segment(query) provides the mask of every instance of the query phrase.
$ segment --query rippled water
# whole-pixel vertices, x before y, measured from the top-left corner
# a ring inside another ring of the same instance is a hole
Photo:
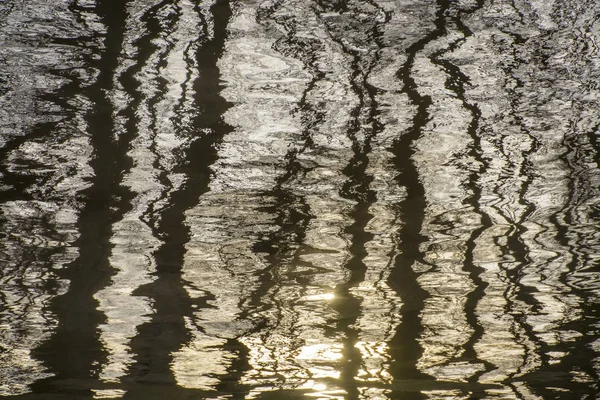
[[[0,397],[15,399],[501,399],[600,398],[600,2],[583,0],[0,0]]]

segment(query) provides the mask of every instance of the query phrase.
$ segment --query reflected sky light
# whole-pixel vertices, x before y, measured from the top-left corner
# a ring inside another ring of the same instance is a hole
[[[132,0],[115,4],[109,0],[47,1],[3,0],[0,9],[0,395],[20,400],[46,398],[50,392],[65,399],[230,398],[399,399],[529,399],[598,397],[600,374],[599,304],[600,174],[599,3],[593,0],[521,1],[303,0]]]

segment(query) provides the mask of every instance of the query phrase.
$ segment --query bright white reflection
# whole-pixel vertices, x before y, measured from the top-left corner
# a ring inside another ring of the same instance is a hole
[[[227,374],[227,368],[231,361],[231,355],[220,349],[227,343],[225,339],[213,337],[198,331],[194,333],[193,338],[186,346],[179,351],[173,354],[173,359],[172,370],[179,386],[190,389],[211,390],[219,383],[218,377]],[[188,328],[191,328],[191,324],[187,321]]]
[[[306,362],[308,367],[310,368],[311,376],[317,379],[325,378],[338,379],[340,376],[340,372],[334,363],[334,365],[330,364],[342,359],[343,356],[341,344],[335,343],[331,344],[319,343],[301,347],[299,353],[295,359],[301,363]]]
[[[309,380],[300,388],[313,391],[306,394],[306,397],[311,397],[321,399],[345,399],[346,392],[339,389],[329,388],[325,383],[317,382],[313,380]]]
[[[446,400],[453,399],[451,400],[466,399],[470,398],[471,394],[467,395],[458,390],[432,390],[428,391],[423,391],[422,393],[427,396],[428,399],[433,400]]]
[[[342,358],[342,346],[338,344],[328,344],[321,343],[305,346],[300,349],[300,353],[297,357],[298,360],[315,360],[330,361],[334,361],[338,360]]]
[[[92,392],[94,393],[93,399],[118,399],[123,397],[126,393],[126,391],[118,389],[107,389],[103,390],[99,389],[94,390],[93,388]]]
[[[321,294],[316,294],[308,295],[304,297],[304,300],[309,301],[327,301],[332,300],[336,297],[334,293],[319,293]]]
[[[360,341],[355,344],[355,346],[360,352],[363,359],[363,365],[356,377],[358,381],[373,382],[390,383],[394,379],[387,370],[389,364],[387,355],[389,348],[386,343],[378,341],[374,342]]]

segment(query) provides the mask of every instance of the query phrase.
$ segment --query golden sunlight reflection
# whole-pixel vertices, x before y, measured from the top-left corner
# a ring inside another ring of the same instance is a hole
[[[333,389],[329,388],[327,384],[314,381],[315,380],[308,380],[304,385],[299,388],[301,389],[310,391],[305,394],[306,397],[320,399],[345,399],[346,392],[342,390],[338,389]]]
[[[308,295],[304,297],[304,300],[309,301],[325,301],[332,300],[336,297],[334,293],[317,293],[319,294],[314,294]]]
[[[222,346],[226,343],[225,339],[214,338],[199,332],[195,332],[189,345],[173,355],[173,362],[172,369],[177,380],[177,384],[183,387],[192,389],[211,390],[219,381],[218,376],[226,374],[228,366],[232,359],[231,355],[221,350]]]
[[[354,345],[360,351],[363,361],[363,366],[359,371],[356,377],[358,380],[368,382],[391,383],[393,379],[392,375],[388,372],[387,368],[389,365],[389,348],[386,342],[359,342]]]
[[[336,343],[315,343],[313,344],[309,344],[300,348],[300,353],[296,356],[297,360],[312,360],[325,363],[342,359],[342,346]],[[336,371],[332,373],[326,372],[322,377],[338,377],[340,372]],[[313,369],[313,376],[320,377],[314,374],[315,371]]]

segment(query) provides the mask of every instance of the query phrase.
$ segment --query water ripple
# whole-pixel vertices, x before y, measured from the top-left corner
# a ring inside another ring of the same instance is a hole
[[[51,1],[0,0],[0,307],[0,396],[27,399],[79,399],[225,398],[422,399],[473,398],[506,399],[597,398],[600,375],[598,248],[600,209],[599,57],[600,9],[595,0],[365,0],[253,0]]]

